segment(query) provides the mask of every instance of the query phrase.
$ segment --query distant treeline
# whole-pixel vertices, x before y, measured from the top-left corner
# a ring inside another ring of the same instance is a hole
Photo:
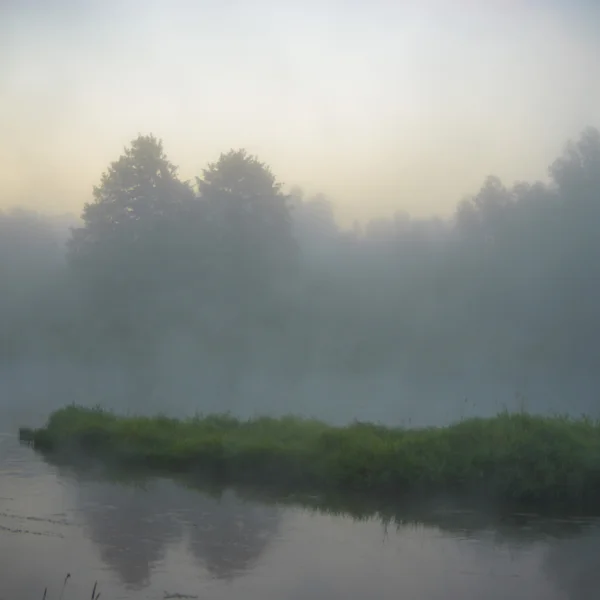
[[[316,369],[334,373],[389,371],[427,377],[451,375],[471,363],[511,376],[523,369],[544,372],[594,373],[600,347],[600,132],[590,127],[549,167],[550,183],[518,183],[509,188],[496,177],[488,177],[477,194],[460,202],[452,219],[413,220],[403,213],[347,231],[337,227],[331,202],[325,196],[305,197],[299,188],[286,195],[269,167],[241,149],[224,153],[192,181],[181,181],[158,139],[151,135],[138,137],[104,173],[83,210],[81,223],[71,229],[62,245],[60,224],[38,215],[16,212],[0,214],[0,329],[2,362],[57,355],[92,361],[107,356],[144,362],[172,339],[186,339],[187,353],[225,360],[232,378],[257,364],[294,378]]]

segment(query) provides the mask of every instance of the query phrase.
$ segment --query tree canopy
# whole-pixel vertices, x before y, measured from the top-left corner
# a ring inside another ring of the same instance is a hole
[[[452,218],[415,219],[401,212],[347,230],[338,226],[332,201],[323,194],[306,194],[296,187],[287,193],[268,165],[241,148],[221,153],[189,182],[181,180],[158,138],[140,134],[105,171],[83,211],[82,224],[71,231],[64,267],[44,221],[8,214],[0,215],[0,241],[5,257],[1,271],[8,291],[0,301],[8,317],[2,332],[13,355],[27,348],[76,348],[81,354],[137,356],[163,364],[173,338],[186,345],[185,358],[196,370],[201,361],[223,377],[222,393],[234,394],[240,380],[261,368],[300,380],[302,374],[387,372],[399,377],[435,379],[486,370],[513,382],[542,371],[547,378],[561,372],[593,377],[600,336],[600,270],[596,257],[600,249],[600,132],[588,128],[548,167],[549,181],[505,183],[493,175],[486,178],[478,191],[460,201]]]

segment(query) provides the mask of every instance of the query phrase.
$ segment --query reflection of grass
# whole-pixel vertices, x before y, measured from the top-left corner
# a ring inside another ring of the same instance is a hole
[[[386,529],[410,526],[424,526],[460,536],[476,536],[483,531],[488,532],[493,531],[496,543],[516,541],[523,542],[550,538],[557,539],[568,538],[578,534],[597,519],[589,515],[569,516],[565,518],[562,510],[558,514],[548,511],[543,514],[505,511],[499,506],[473,498],[456,498],[446,495],[400,499],[371,494],[351,493],[335,491],[326,493],[288,493],[272,486],[245,484],[229,485],[208,480],[197,473],[191,477],[189,473],[167,474],[168,478],[184,488],[218,501],[227,490],[233,491],[240,501],[278,507],[302,508],[309,512],[362,521],[374,520],[380,522]],[[73,457],[49,453],[43,458],[60,472],[80,481],[115,484],[144,489],[157,476],[162,477],[165,473],[145,467],[128,468],[114,463],[98,463],[86,456],[74,461]]]
[[[122,464],[199,473],[219,481],[273,485],[290,491],[351,492],[391,495],[445,491],[474,492],[501,502],[530,502],[539,506],[559,504],[572,508],[600,500],[600,424],[590,420],[503,413],[489,419],[470,419],[444,428],[400,429],[359,423],[338,429],[317,421],[287,417],[279,419],[267,418],[239,421],[229,416],[211,416],[180,421],[163,417],[120,417],[98,409],[69,407],[53,413],[44,428],[37,430],[21,430],[21,436],[40,450],[70,453],[78,451]]]

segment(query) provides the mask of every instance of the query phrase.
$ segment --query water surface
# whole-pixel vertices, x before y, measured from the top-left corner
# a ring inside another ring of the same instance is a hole
[[[64,574],[71,573],[64,599],[88,597],[97,579],[103,598],[163,598],[178,594],[210,599],[403,599],[427,600],[472,599],[583,600],[598,597],[600,578],[600,522],[593,519],[550,519],[532,515],[497,516],[481,512],[463,512],[438,509],[415,517],[413,513],[390,524],[373,517],[359,521],[347,515],[332,515],[291,503],[261,500],[233,490],[219,492],[194,489],[161,477],[135,483],[116,481],[100,473],[49,464],[29,448],[18,444],[15,433],[18,422],[32,422],[30,414],[3,412],[0,428],[0,600],[40,598],[48,585],[49,600],[59,597]]]

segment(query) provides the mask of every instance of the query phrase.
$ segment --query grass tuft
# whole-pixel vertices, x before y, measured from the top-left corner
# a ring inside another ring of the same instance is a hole
[[[547,417],[504,412],[492,418],[472,418],[450,426],[415,429],[391,428],[359,422],[345,427],[334,427],[318,421],[291,417],[276,418],[261,417],[242,422],[226,414],[179,420],[164,417],[119,416],[103,410],[70,406],[52,413],[45,427],[36,430],[20,429],[21,440],[32,442],[36,449],[46,452],[80,452],[121,464],[179,471],[195,471],[222,481],[280,486],[293,491],[342,491],[392,495],[431,492],[472,492],[509,503],[560,504],[573,508],[600,501],[600,423],[589,418]]]
[[[59,598],[59,600],[62,600],[67,586],[68,581],[71,579],[71,574],[67,573],[63,581],[63,582]],[[97,591],[98,583],[96,580],[93,587],[91,596],[91,600],[98,600],[100,596],[100,592]],[[43,593],[42,600],[47,600],[48,592],[48,588],[46,587]]]

